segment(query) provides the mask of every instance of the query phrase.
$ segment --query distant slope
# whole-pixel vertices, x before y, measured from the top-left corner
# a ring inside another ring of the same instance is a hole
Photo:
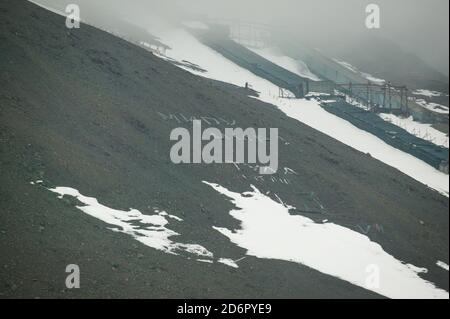
[[[238,43],[233,42],[233,50],[225,50],[222,43],[228,46],[229,40],[219,40],[205,41],[202,36],[198,38],[182,28],[175,28],[168,31],[159,33],[158,36],[172,48],[167,53],[171,59],[179,61],[189,61],[202,67],[206,72],[200,72],[188,68],[184,68],[197,75],[241,86],[246,82],[259,93],[259,100],[272,104],[289,116],[364,153],[369,153],[375,158],[393,167],[430,187],[448,195],[448,176],[421,160],[414,157],[407,153],[387,144],[376,136],[351,124],[339,117],[324,111],[318,102],[301,99],[287,99],[279,97],[279,85],[283,85],[278,76],[284,73],[276,71],[281,67],[270,68],[271,63],[260,69],[259,64],[268,62],[261,58],[247,55],[248,49],[240,48]],[[324,56],[324,61],[331,61],[332,65],[336,65],[341,69],[348,70]],[[293,51],[296,52],[297,47],[293,46]],[[319,58],[323,56],[319,54]]]
[[[3,177],[0,186],[0,252],[3,260],[0,269],[0,297],[103,297],[168,297],[189,298],[212,297],[298,298],[302,297],[379,298],[379,295],[300,264],[247,256],[236,269],[220,264],[208,264],[162,252],[148,247],[128,236],[110,231],[105,223],[83,213],[74,206],[81,204],[72,198],[59,199],[43,187],[29,183],[40,179],[47,186],[70,186],[110,207],[125,210],[133,207],[148,215],[155,206],[183,218],[184,223],[173,226],[181,241],[198,243],[219,255],[236,260],[245,256],[246,251],[230,243],[229,239],[211,227],[218,225],[231,229],[240,226],[228,213],[234,205],[201,181],[217,182],[237,192],[249,191],[252,183],[274,200],[278,197],[299,209],[292,214],[304,214],[318,222],[325,219],[366,235],[398,259],[430,270],[423,277],[448,291],[448,273],[435,265],[438,259],[448,263],[448,199],[395,170],[288,117],[272,106],[248,97],[243,89],[231,85],[194,76],[125,41],[86,25],[78,30],[66,30],[63,18],[24,1],[4,0],[0,4],[0,169]],[[230,165],[173,165],[169,158],[170,143],[169,134],[174,127],[191,125],[183,119],[191,116],[221,119],[217,125],[222,128],[234,121],[241,127],[280,127],[280,133],[290,144],[280,146],[280,167],[289,167],[297,172],[289,184],[242,179],[243,172]],[[64,286],[66,264],[76,263],[81,267],[82,289],[69,291]],[[326,209],[326,214],[302,212],[302,208],[310,204],[306,195],[314,194]],[[383,232],[374,230],[367,225],[383,225]],[[315,243],[298,243],[299,247]]]

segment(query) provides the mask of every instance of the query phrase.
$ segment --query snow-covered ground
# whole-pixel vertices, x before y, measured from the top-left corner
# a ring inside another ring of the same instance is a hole
[[[302,104],[309,105],[317,115],[323,118],[323,122],[337,117],[328,113],[324,114],[317,108],[318,104],[313,106],[306,101],[296,100],[287,101],[278,98],[278,87],[267,81],[236,65],[219,54],[202,44],[189,33],[182,29],[159,29],[154,25],[150,33],[160,36],[164,43],[174,48],[167,53],[168,57],[180,61],[186,60],[208,70],[204,73],[187,66],[186,63],[180,63],[180,67],[195,74],[241,86],[248,81],[257,91],[261,92],[261,99],[277,106],[288,115],[308,125],[325,133],[338,140],[363,152],[368,152],[373,156],[378,159],[436,190],[448,196],[449,188],[448,178],[432,167],[424,167],[424,163],[415,158],[411,160],[411,166],[401,164],[407,154],[398,154],[394,156],[390,146],[378,139],[372,147],[362,147],[361,143],[353,143],[346,138],[338,138],[338,126],[331,132],[323,128],[320,118],[302,118],[305,114],[293,112],[287,104]],[[308,68],[304,63],[282,55],[274,49],[250,49],[254,52],[279,65],[299,75],[315,80],[320,80],[317,76],[310,72]],[[446,142],[441,136],[430,129],[425,131],[425,137],[429,131],[432,139],[444,146]],[[423,106],[442,113],[448,113],[448,108],[430,104],[424,101]],[[45,6],[35,1],[30,1],[46,9],[61,15],[66,15],[63,11]],[[347,62],[334,60],[354,72],[361,72]],[[441,93],[424,90],[417,90],[416,94],[429,95],[434,95]],[[203,23],[187,22],[190,27],[205,28]],[[387,151],[384,155],[379,151],[375,151],[371,149],[379,149],[383,143]],[[365,132],[351,125],[351,131],[365,135]],[[412,125],[407,126],[423,133],[424,128],[419,129]],[[305,110],[311,116],[311,110]],[[167,58],[161,54],[160,58]],[[380,81],[385,82],[380,79],[373,79]],[[346,123],[344,127],[349,128]]]
[[[290,71],[302,77],[310,79],[314,81],[319,81],[320,79],[319,77],[311,72],[308,67],[303,61],[294,59],[284,55],[276,48],[259,48],[247,47],[248,49],[261,56],[267,60],[284,68],[285,69]]]
[[[432,124],[421,123],[414,120],[412,116],[406,118],[392,114],[386,113],[382,113],[378,115],[384,120],[400,127],[404,129],[413,135],[442,147],[449,148],[449,136],[446,134],[432,127]],[[347,95],[345,95],[346,102],[352,105],[368,111],[370,110],[370,107],[362,104],[355,99]],[[343,94],[337,91],[334,93],[341,95]],[[322,102],[328,102],[323,100],[323,97],[319,96],[322,100]],[[313,94],[307,96],[318,96]]]
[[[54,7],[47,6],[41,3],[40,2],[42,1],[31,0],[27,0],[30,2],[47,10],[62,16],[67,17],[68,14],[63,11],[62,9],[58,9]]]
[[[417,95],[428,97],[437,97],[447,95],[448,97],[448,95],[441,92],[429,90],[423,89],[420,89],[413,91],[412,94]]]
[[[177,255],[187,255],[188,258],[192,258],[200,262],[211,263],[217,262],[234,268],[238,268],[237,263],[231,259],[227,258],[219,258],[215,259],[214,254],[201,245],[193,243],[179,243],[174,240],[180,234],[168,228],[170,222],[180,223],[184,221],[177,216],[169,214],[154,207],[154,215],[142,214],[139,210],[133,209],[126,211],[114,209],[106,206],[98,202],[96,198],[84,196],[78,190],[68,187],[55,187],[48,190],[57,194],[60,199],[66,196],[71,196],[75,198],[84,205],[75,207],[81,211],[104,222],[108,225],[107,229],[129,235],[146,246],[156,249],[168,254]],[[30,182],[32,185],[43,186],[43,181]]]
[[[230,215],[241,222],[239,230],[214,227],[221,233],[237,245],[247,250],[247,255],[255,256],[259,258],[276,259],[300,263],[324,273],[328,274],[390,298],[449,298],[449,293],[436,287],[431,283],[419,277],[418,273],[428,270],[404,263],[384,251],[380,245],[370,240],[367,236],[333,223],[316,223],[307,217],[293,215],[289,213],[290,206],[286,206],[271,199],[253,186],[253,191],[249,191],[242,194],[233,192],[217,184],[203,182],[228,198],[237,208],[230,211]]]
[[[439,113],[442,114],[449,114],[449,107],[437,103],[431,102],[429,102],[424,99],[415,99],[415,102],[419,105],[433,112]]]
[[[182,23],[184,24],[183,25],[189,28],[194,29],[206,30],[210,28],[204,23],[199,21],[186,21]]]
[[[449,148],[449,136],[446,134],[434,128],[433,128],[431,124],[426,124],[414,121],[412,116],[405,118],[401,117],[391,114],[382,113],[378,115],[386,121],[390,122],[404,129],[410,133],[420,138],[431,142],[437,145]]]
[[[241,221],[241,229],[233,230],[218,227],[214,228],[237,245],[248,250],[247,254],[263,258],[272,258],[297,262],[362,287],[392,298],[449,298],[448,292],[437,288],[417,275],[427,270],[403,263],[384,251],[382,247],[365,236],[342,226],[327,222],[317,223],[303,216],[294,216],[289,214],[290,206],[274,201],[253,187],[253,191],[242,194],[232,192],[220,185],[207,183],[217,191],[231,199],[237,209],[230,212],[232,216]],[[448,176],[410,155],[391,147],[378,138],[323,110],[316,101],[282,99],[278,98],[278,87],[267,81],[236,65],[219,54],[202,44],[185,30],[178,29],[161,33],[151,30],[166,44],[174,48],[168,52],[169,57],[181,61],[185,60],[198,65],[208,71],[203,72],[181,65],[179,66],[194,74],[242,86],[248,81],[261,94],[259,99],[274,105],[289,116],[314,128],[362,152],[367,153],[436,190],[448,194]],[[182,252],[195,257],[198,261],[210,263],[215,261],[233,267],[238,267],[237,262],[227,258],[214,259],[213,253],[202,246],[194,243],[179,243],[173,240],[178,234],[167,227],[172,222],[177,223],[184,222],[178,217],[156,209],[153,215],[146,215],[135,209],[125,211],[113,209],[99,203],[97,199],[82,195],[78,190],[67,187],[57,187],[49,190],[61,196],[68,195],[76,197],[85,206],[77,206],[78,209],[110,225],[110,229],[127,234],[146,245],[166,253],[175,254]],[[438,261],[437,266],[448,269],[448,265]],[[342,240],[336,241],[337,236]]]
[[[318,102],[299,99],[282,99],[278,97],[279,87],[255,75],[249,71],[233,63],[215,51],[203,44],[187,31],[182,29],[167,30],[159,33],[152,29],[152,33],[160,38],[162,42],[169,46],[173,49],[166,52],[168,56],[179,61],[186,60],[198,65],[208,72],[199,72],[185,67],[181,67],[192,73],[209,78],[237,85],[243,87],[247,81],[254,89],[260,93],[259,99],[276,106],[287,115],[348,145],[364,153],[369,153],[375,158],[391,166],[447,196],[449,192],[449,176],[411,155],[401,151],[387,144],[379,138],[324,110]]]
[[[176,255],[183,251],[200,258],[212,258],[213,254],[203,247],[197,244],[188,244],[173,242],[172,237],[180,235],[166,227],[169,223],[170,219],[180,223],[183,220],[178,217],[156,209],[154,215],[146,215],[135,209],[131,209],[128,211],[117,210],[100,204],[96,198],[84,196],[78,190],[67,187],[57,187],[49,190],[59,195],[60,198],[66,195],[72,196],[85,205],[76,207],[85,213],[103,221],[109,225],[111,230],[127,234],[131,236],[145,245],[163,251],[163,252]]]

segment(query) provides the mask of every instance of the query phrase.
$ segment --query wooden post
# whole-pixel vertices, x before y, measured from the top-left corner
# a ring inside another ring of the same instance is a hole
[[[389,108],[392,112],[392,107],[391,92],[391,84],[392,83],[388,82],[389,98]]]

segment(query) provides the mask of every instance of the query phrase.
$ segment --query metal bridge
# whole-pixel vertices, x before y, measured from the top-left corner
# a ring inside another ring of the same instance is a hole
[[[358,127],[380,138],[388,144],[414,156],[442,171],[448,173],[448,150],[415,136],[395,125],[385,121],[376,115],[374,111],[385,110],[404,112],[408,110],[408,89],[403,86],[395,86],[390,84],[358,83],[354,77],[348,78],[339,73],[328,71],[328,76],[334,75],[340,81],[333,81],[319,74],[326,81],[311,81],[285,69],[269,61],[229,38],[229,30],[225,27],[218,27],[196,34],[202,42],[238,65],[267,80],[276,85],[280,88],[280,97],[302,98],[310,91],[326,93],[334,95],[336,90],[354,98],[369,106],[370,112],[345,102],[345,99],[339,99],[333,103],[323,103],[322,108],[348,121]]]

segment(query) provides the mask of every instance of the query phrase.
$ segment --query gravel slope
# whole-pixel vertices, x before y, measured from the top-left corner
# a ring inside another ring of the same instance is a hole
[[[290,167],[298,173],[289,184],[251,182],[263,191],[271,190],[292,206],[301,207],[306,202],[302,194],[314,192],[326,209],[326,214],[308,214],[315,220],[326,219],[360,232],[370,225],[383,225],[383,232],[371,230],[367,235],[398,259],[430,269],[423,277],[448,290],[448,273],[435,266],[437,259],[448,263],[449,241],[448,199],[393,169],[289,118],[272,106],[248,97],[241,88],[197,77],[155,57],[146,51],[85,24],[80,30],[68,31],[64,26],[64,19],[24,1],[3,0],[0,4],[0,155],[0,297],[86,298],[139,297],[157,298],[244,297],[273,298],[376,298],[380,296],[299,264],[248,257],[235,269],[219,264],[204,264],[178,256],[168,255],[140,244],[128,236],[111,232],[105,224],[80,212],[71,199],[60,200],[50,191],[29,183],[42,178],[46,186],[71,186],[107,205],[119,209],[137,208],[145,213],[156,206],[185,219],[179,231],[183,234],[179,240],[196,242],[222,256],[238,259],[246,253],[210,227],[216,225],[231,228],[239,226],[228,214],[233,205],[200,181],[216,182],[235,191],[249,191],[250,185],[233,166],[213,165],[176,166],[169,161],[169,132],[180,124],[161,115],[210,116],[236,121],[238,127],[280,127],[280,133],[290,144],[280,146],[280,167]],[[81,269],[82,290],[66,290],[64,285],[66,264],[77,263]]]

